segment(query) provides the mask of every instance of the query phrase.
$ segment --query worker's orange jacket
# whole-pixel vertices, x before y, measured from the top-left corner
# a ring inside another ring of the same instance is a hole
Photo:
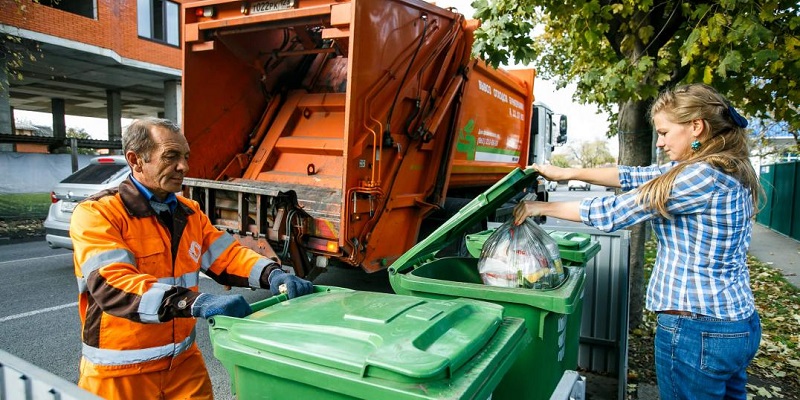
[[[81,374],[91,376],[118,376],[166,370],[182,361],[181,355],[195,343],[195,320],[191,315],[191,306],[198,295],[199,271],[203,272],[221,284],[256,288],[265,286],[264,279],[276,265],[273,261],[241,245],[230,235],[215,228],[196,202],[178,196],[178,204],[173,214],[174,236],[129,178],[116,189],[104,191],[82,202],[76,207],[71,221],[70,234],[73,242],[75,271],[79,289],[79,311],[82,327],[82,351]]]

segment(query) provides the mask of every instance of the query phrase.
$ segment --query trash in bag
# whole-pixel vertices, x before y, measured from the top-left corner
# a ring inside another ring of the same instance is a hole
[[[531,219],[527,219],[520,226],[513,225],[513,221],[508,221],[496,229],[485,241],[478,264],[478,270],[485,285],[506,287],[521,287],[535,289],[549,289],[558,287],[566,278],[557,243],[537,224]]]

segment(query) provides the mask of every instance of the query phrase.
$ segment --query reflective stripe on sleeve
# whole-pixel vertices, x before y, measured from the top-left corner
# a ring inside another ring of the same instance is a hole
[[[141,322],[146,323],[156,323],[160,322],[158,318],[158,312],[164,297],[165,292],[170,289],[172,285],[160,283],[154,283],[141,297],[137,311]]]
[[[150,348],[131,350],[121,350],[101,349],[82,343],[82,355],[93,364],[110,366],[134,364],[161,359],[167,357],[176,357],[188,349],[194,341],[196,333],[194,328],[190,335],[181,342],[176,344],[172,343],[166,345]]]
[[[217,259],[236,239],[231,235],[227,233],[224,233],[211,244],[206,252],[202,254],[201,263],[201,268],[205,273]]]
[[[130,251],[122,249],[115,249],[96,254],[84,262],[81,266],[81,273],[83,276],[77,278],[77,282],[79,294],[88,291],[88,285],[86,280],[89,275],[96,270],[108,265],[116,262],[125,263],[132,265],[136,265],[135,258]]]
[[[169,277],[159,278],[157,282],[169,285],[190,288],[198,286],[199,282],[199,271],[192,271],[184,274],[178,277]]]
[[[132,265],[136,265],[135,258],[131,252],[125,249],[114,249],[96,254],[85,261],[81,266],[81,272],[84,277],[88,277],[93,271],[113,263],[126,263]]]
[[[79,294],[84,293],[88,291],[88,285],[85,278],[81,277],[76,277]]]
[[[248,278],[248,282],[251,287],[256,288],[260,288],[260,279],[261,275],[266,267],[274,261],[264,258],[260,258],[253,266],[251,270]]]

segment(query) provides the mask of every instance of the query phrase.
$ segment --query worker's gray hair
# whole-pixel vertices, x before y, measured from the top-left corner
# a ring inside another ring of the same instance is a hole
[[[140,157],[146,162],[150,162],[150,155],[157,145],[151,134],[151,130],[155,127],[160,127],[177,134],[181,134],[180,126],[171,120],[152,117],[147,117],[134,120],[126,129],[122,139],[123,154],[132,151]]]

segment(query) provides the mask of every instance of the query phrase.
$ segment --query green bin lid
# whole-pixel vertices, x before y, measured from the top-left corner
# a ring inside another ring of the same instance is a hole
[[[274,297],[253,304],[254,313],[245,318],[219,316],[212,319],[212,342],[215,338],[214,332],[225,332],[225,339],[238,347],[285,357],[300,362],[331,368],[360,377],[374,377],[399,382],[421,382],[448,378],[487,344],[503,322],[503,308],[496,304],[470,299],[436,300],[393,294],[358,291],[333,287],[315,286],[316,293],[286,301],[279,301]]]
[[[600,250],[600,243],[591,240],[591,235],[584,233],[556,231],[548,231],[549,235],[556,240],[559,248],[561,257],[564,260],[584,264],[596,255]]]
[[[434,254],[451,242],[462,237],[465,232],[479,222],[485,219],[493,212],[527,187],[531,186],[539,173],[532,169],[524,169],[516,168],[484,192],[471,201],[458,212],[427,237],[402,255],[390,266],[390,273],[405,273],[410,268],[422,261],[433,258]]]

